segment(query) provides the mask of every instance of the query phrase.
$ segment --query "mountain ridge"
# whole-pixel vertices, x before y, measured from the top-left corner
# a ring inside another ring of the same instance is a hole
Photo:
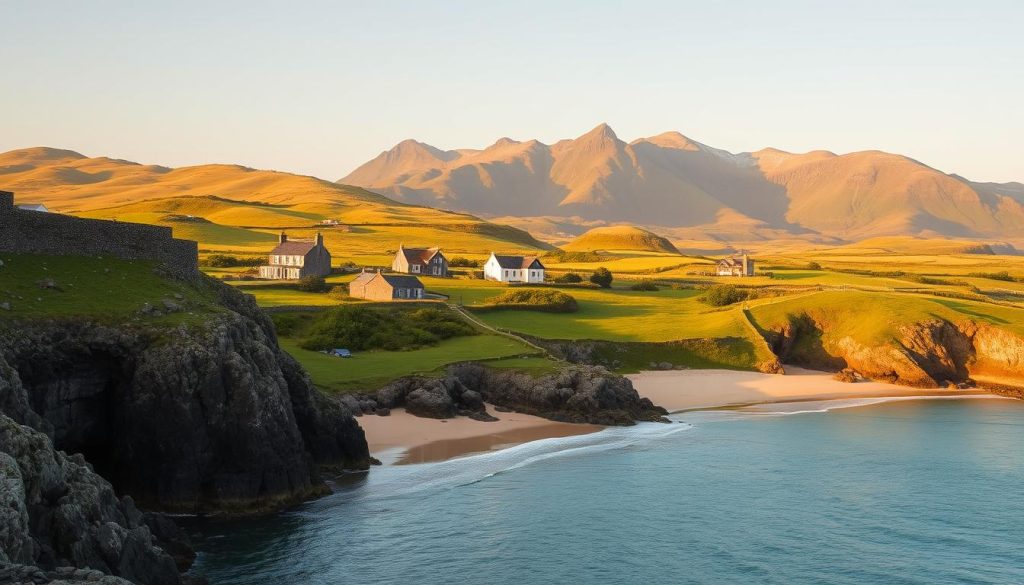
[[[822,149],[797,154],[774,148],[736,154],[701,143],[675,130],[625,142],[604,122],[574,139],[563,139],[548,145],[537,140],[521,141],[503,138],[484,149],[439,150],[431,161],[403,156],[399,146],[384,152],[338,181],[385,194],[404,202],[478,214],[487,217],[502,216],[562,218],[577,217],[587,221],[689,229],[708,234],[724,231],[756,239],[784,234],[813,239],[853,240],[870,237],[900,235],[1024,239],[1024,185],[1017,183],[980,183],[940,171],[908,156],[876,150],[838,154]]]

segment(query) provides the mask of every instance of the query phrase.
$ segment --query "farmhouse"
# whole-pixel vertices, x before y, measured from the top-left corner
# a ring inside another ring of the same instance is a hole
[[[517,283],[543,283],[545,267],[536,256],[521,256],[497,255],[493,253],[484,265],[484,275],[486,279],[502,282]]]
[[[349,292],[350,296],[369,300],[388,301],[399,299],[406,299],[410,300],[423,299],[425,295],[425,289],[419,279],[413,276],[394,274],[384,274],[380,272],[370,272],[364,271],[349,284]]]
[[[279,244],[270,252],[268,265],[259,267],[260,278],[269,279],[284,279],[295,280],[310,276],[325,276],[331,273],[331,256],[328,250],[324,247],[322,234],[318,232],[314,240],[289,240],[286,234],[280,233]]]
[[[716,273],[720,276],[754,276],[754,260],[749,258],[747,254],[743,254],[723,259],[718,261],[716,267]]]
[[[437,276],[448,276],[448,261],[439,248],[406,248],[401,243],[392,264],[392,271],[409,274],[419,274]]]

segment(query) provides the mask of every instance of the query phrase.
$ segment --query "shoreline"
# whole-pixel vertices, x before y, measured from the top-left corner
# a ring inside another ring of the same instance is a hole
[[[768,404],[867,398],[959,397],[996,395],[983,389],[955,390],[913,388],[883,382],[867,381],[847,383],[833,379],[833,374],[789,366],[784,375],[718,369],[700,370],[645,371],[627,375],[639,394],[672,413],[718,409],[729,409]],[[606,428],[600,425],[565,423],[514,412],[497,412],[492,404],[487,404],[487,411],[500,420],[492,422],[483,422],[463,417],[451,419],[432,419],[413,416],[402,409],[394,409],[389,416],[363,415],[358,420],[366,435],[371,454],[387,465],[403,465],[442,461],[479,453],[498,450],[536,440],[594,433]]]

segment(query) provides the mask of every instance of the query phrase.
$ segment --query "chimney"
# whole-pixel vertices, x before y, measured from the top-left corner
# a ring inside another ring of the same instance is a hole
[[[287,241],[287,237],[286,233],[282,231],[279,236],[279,243],[283,243]]]
[[[317,245],[322,247],[323,245],[323,237],[321,232],[317,232],[316,236],[316,240],[315,240]]]

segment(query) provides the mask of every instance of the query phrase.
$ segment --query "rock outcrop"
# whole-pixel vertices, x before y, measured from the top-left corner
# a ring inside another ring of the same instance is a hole
[[[318,467],[366,469],[370,461],[364,435],[346,407],[316,391],[299,365],[278,347],[272,324],[249,297],[216,282],[204,281],[220,301],[203,322],[171,327],[143,318],[126,324],[76,318],[0,323],[0,408],[10,417],[49,435],[58,449],[81,455],[121,493],[131,495],[145,509],[190,513],[226,512],[245,513],[274,510],[327,492]]]
[[[871,346],[847,336],[837,338],[828,335],[828,329],[806,314],[792,317],[787,326],[767,333],[769,343],[782,361],[821,370],[844,371],[849,375],[923,388],[950,387],[970,384],[973,376],[1010,376],[1019,378],[1024,370],[1024,340],[1008,331],[991,325],[967,320],[955,323],[939,318],[899,327],[894,338]]]
[[[483,406],[486,402],[505,409],[539,416],[556,421],[610,425],[631,425],[639,421],[665,421],[666,411],[638,394],[629,380],[600,366],[571,365],[556,373],[537,377],[521,372],[495,369],[472,363],[451,365],[442,378],[407,377],[393,382],[368,396],[346,396],[351,407],[367,413],[404,406],[411,414],[432,418],[449,418],[460,415],[486,420],[490,417]]]
[[[181,582],[175,560],[161,548],[148,526],[145,515],[136,508],[130,497],[118,498],[110,484],[92,471],[81,455],[69,456],[55,449],[47,436],[0,414],[0,571],[0,583],[60,583],[64,582],[137,583],[148,585],[175,585]],[[105,575],[119,576],[126,580],[116,579]]]

